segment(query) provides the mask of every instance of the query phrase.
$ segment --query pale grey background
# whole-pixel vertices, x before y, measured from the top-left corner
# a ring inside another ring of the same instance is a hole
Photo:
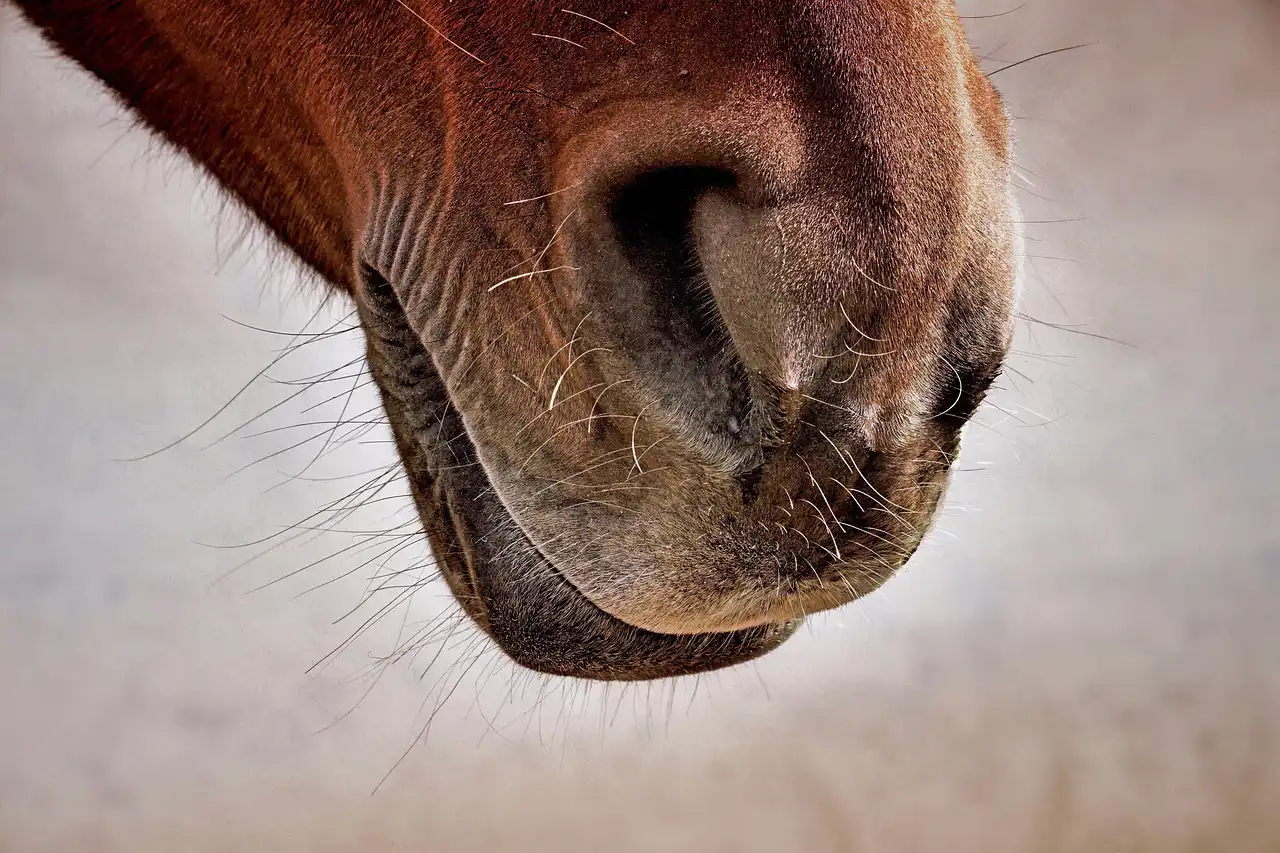
[[[320,672],[306,672],[395,594],[387,591],[347,619],[376,569],[351,550],[287,579],[288,573],[412,517],[402,498],[368,507],[334,532],[274,550],[212,548],[260,539],[310,515],[360,481],[329,479],[389,464],[379,428],[328,451],[303,480],[276,486],[308,465],[325,440],[238,470],[325,428],[294,426],[339,418],[352,372],[271,412],[244,432],[284,430],[205,446],[295,388],[262,380],[195,439],[141,462],[116,461],[160,448],[219,409],[289,339],[236,324],[298,332],[317,309],[316,290],[254,237],[237,249],[244,224],[193,171],[129,125],[98,89],[0,9],[0,682],[0,850],[377,850],[568,849],[971,851],[1280,850],[1280,484],[1276,318],[1280,311],[1280,11],[1251,0],[1034,0],[1013,14],[971,23],[990,68],[1044,50],[1090,41],[1098,44],[997,75],[1018,116],[1028,253],[1026,312],[1121,344],[1024,322],[1007,386],[968,434],[964,464],[940,530],[903,575],[862,603],[827,617],[759,665],[678,685],[603,691],[521,677],[463,627],[413,661],[376,665],[427,619],[454,613],[440,586],[386,615]],[[279,381],[337,369],[359,353],[351,334],[300,349],[270,372]],[[369,796],[447,695],[429,733],[373,798]],[[381,571],[409,567],[425,553],[412,542]],[[1005,0],[962,3],[969,15],[1006,11]],[[344,413],[349,419],[373,405],[363,388]],[[343,316],[337,305],[312,330]]]

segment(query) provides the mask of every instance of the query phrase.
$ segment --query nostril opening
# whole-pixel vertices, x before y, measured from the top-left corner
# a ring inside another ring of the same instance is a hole
[[[618,243],[626,259],[647,285],[656,304],[674,317],[668,319],[687,321],[691,331],[704,340],[713,340],[721,346],[727,345],[726,332],[718,316],[712,295],[705,286],[692,228],[695,205],[702,194],[714,189],[730,189],[737,183],[731,172],[707,167],[683,166],[659,169],[642,174],[616,193],[610,206],[610,216]]]
[[[705,279],[693,229],[695,206],[707,192],[733,190],[738,183],[731,171],[703,166],[678,166],[646,171],[613,193],[607,207],[615,243],[630,268],[656,335],[645,355],[677,399],[671,402],[697,404],[680,406],[704,413],[707,428],[733,442],[756,441],[751,425],[751,397],[748,379]]]
[[[732,173],[722,169],[697,166],[680,166],[655,169],[642,173],[613,193],[610,206],[610,213],[621,243],[639,259],[653,250],[664,251],[680,245],[691,247],[691,229],[694,205],[703,194],[712,190],[734,188],[736,180]]]

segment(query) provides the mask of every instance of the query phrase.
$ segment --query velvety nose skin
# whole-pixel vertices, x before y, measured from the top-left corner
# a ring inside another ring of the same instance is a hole
[[[798,389],[805,373],[811,373],[813,351],[820,347],[824,312],[803,271],[803,259],[798,256],[788,257],[788,230],[797,231],[796,205],[753,205],[737,193],[716,190],[703,194],[695,208],[691,232],[696,245],[700,277],[714,298],[716,310],[737,355],[747,369],[784,388]]]

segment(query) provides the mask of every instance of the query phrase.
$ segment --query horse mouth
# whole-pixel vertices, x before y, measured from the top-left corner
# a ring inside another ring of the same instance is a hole
[[[603,610],[564,576],[528,537],[498,497],[459,414],[422,343],[410,325],[385,279],[366,269],[366,287],[359,305],[366,335],[369,367],[377,380],[407,478],[439,570],[465,613],[518,665],[548,674],[607,681],[649,680],[705,672],[752,660],[777,648],[796,631],[802,619],[787,619],[737,630],[711,633],[660,633],[635,626]]]
[[[600,680],[645,680],[704,672],[744,662],[773,650],[795,631],[799,620],[716,634],[662,634],[637,628],[607,613],[581,592],[536,548],[498,501],[480,466],[475,465],[471,477],[451,479],[429,503],[419,498],[420,515],[440,518],[448,527],[429,538],[454,595],[471,617],[515,662],[539,672]],[[460,453],[470,453],[469,438],[457,438],[468,445]]]

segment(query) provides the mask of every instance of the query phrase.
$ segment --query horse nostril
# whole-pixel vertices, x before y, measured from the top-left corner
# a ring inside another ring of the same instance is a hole
[[[733,190],[737,182],[732,172],[698,165],[659,168],[643,173],[612,193],[607,204],[607,216],[616,250],[630,271],[628,293],[610,293],[612,303],[630,306],[628,313],[616,317],[633,343],[630,354],[642,362],[646,371],[670,404],[690,416],[699,413],[710,431],[735,442],[749,440],[750,402],[748,379],[706,280],[693,231],[694,212],[699,199],[711,191]]]
[[[671,167],[642,174],[617,192],[611,202],[609,212],[619,246],[634,270],[644,276],[662,302],[689,315],[697,327],[708,336],[723,334],[723,326],[714,319],[714,300],[702,281],[701,266],[692,229],[694,209],[699,198],[708,190],[731,188],[735,181],[731,173],[706,167]]]
[[[727,332],[717,313],[713,295],[706,286],[692,229],[694,209],[699,198],[708,190],[733,187],[734,179],[730,173],[706,167],[672,167],[644,173],[616,193],[609,210],[617,241],[625,259],[640,277],[669,329],[722,348],[728,345]]]

